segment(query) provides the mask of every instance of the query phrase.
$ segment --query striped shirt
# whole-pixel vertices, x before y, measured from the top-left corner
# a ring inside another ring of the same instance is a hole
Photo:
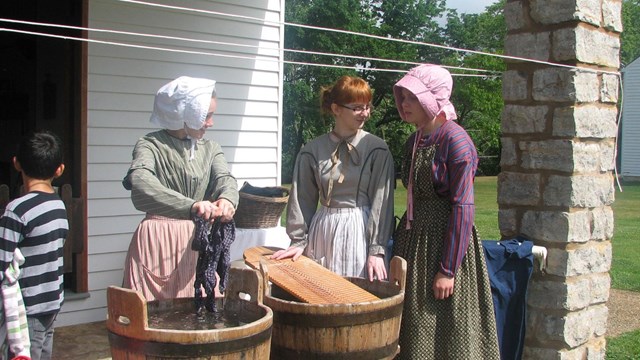
[[[475,215],[474,192],[474,179],[478,164],[478,157],[476,149],[472,141],[464,129],[454,121],[447,121],[432,133],[424,136],[418,146],[427,147],[437,144],[437,148],[432,166],[433,180],[435,191],[438,195],[449,198],[452,208],[444,241],[444,246],[440,268],[441,273],[450,276],[454,276],[466,253],[470,239]],[[412,138],[406,143],[413,144]]]
[[[25,257],[25,262],[22,266],[19,282],[28,316],[51,314],[60,310],[64,298],[63,279],[63,245],[68,232],[68,224],[65,206],[57,194],[34,191],[14,200],[8,204],[0,220],[0,254],[1,278],[13,260],[14,251],[17,246]]]

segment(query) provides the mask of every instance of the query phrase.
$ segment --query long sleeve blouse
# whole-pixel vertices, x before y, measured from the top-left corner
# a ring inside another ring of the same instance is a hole
[[[386,244],[392,235],[395,222],[393,200],[395,177],[393,158],[385,142],[376,136],[361,130],[349,143],[333,141],[329,134],[321,135],[304,146],[297,156],[287,210],[287,232],[294,246],[306,246],[308,230],[319,203],[328,207],[339,208],[370,207],[370,214],[365,232],[370,255],[384,254]],[[337,153],[340,159],[333,170],[332,156]]]
[[[129,170],[123,181],[124,188],[131,190],[132,201],[136,209],[147,213],[179,219],[190,219],[191,206],[197,201],[208,199],[213,201],[223,198],[228,200],[236,207],[239,199],[236,179],[232,176],[222,150],[218,143],[205,139],[197,140],[193,159],[191,159],[191,140],[172,137],[165,129],[145,135],[137,141],[133,151],[133,160]]]
[[[440,268],[441,273],[454,277],[467,251],[474,222],[475,213],[474,194],[474,181],[478,163],[478,157],[476,149],[472,141],[464,129],[454,121],[447,121],[432,133],[424,136],[419,143],[417,147],[426,147],[438,145],[432,165],[432,173],[435,192],[440,196],[449,198],[452,208],[448,222],[447,230],[444,236],[444,246]],[[406,143],[413,144],[412,138]]]

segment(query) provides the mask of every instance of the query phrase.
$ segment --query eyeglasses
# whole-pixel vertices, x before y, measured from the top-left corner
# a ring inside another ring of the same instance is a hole
[[[347,109],[351,110],[356,114],[361,114],[366,111],[372,112],[371,111],[373,110],[373,106],[370,104],[362,106],[363,105],[354,106],[350,106],[341,104],[337,104],[340,106]]]

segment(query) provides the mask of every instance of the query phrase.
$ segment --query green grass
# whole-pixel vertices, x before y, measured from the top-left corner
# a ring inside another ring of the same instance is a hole
[[[606,359],[611,360],[629,360],[633,359],[635,360],[640,359],[640,329],[632,332],[626,333],[614,338],[607,338],[607,346]]]
[[[640,183],[629,183],[622,185],[622,193],[616,188],[616,199],[613,205],[615,226],[614,224],[614,234],[612,242],[613,252],[613,257],[611,271],[612,283],[612,287],[625,290],[640,291],[640,250],[640,245],[638,235],[638,230],[640,230],[640,212],[638,208],[640,204]]]
[[[616,199],[613,205],[614,215],[614,234],[612,242],[613,253],[612,264],[610,272],[613,288],[636,291],[640,291],[640,247],[638,241],[638,231],[640,227],[640,216],[638,210],[640,203],[640,183],[628,183],[622,185],[622,192],[616,187]],[[617,337],[607,338],[607,347],[606,360],[617,360],[640,359],[640,329]]]

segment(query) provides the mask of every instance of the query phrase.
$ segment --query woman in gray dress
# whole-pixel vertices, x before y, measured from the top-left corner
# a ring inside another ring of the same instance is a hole
[[[213,125],[213,114],[217,107],[215,81],[183,76],[161,87],[155,97],[151,123],[163,129],[148,134],[138,140],[133,151],[133,161],[123,181],[124,188],[131,190],[132,202],[137,209],[147,214],[136,230],[131,241],[125,262],[123,286],[140,291],[148,301],[181,297],[193,297],[196,266],[198,254],[189,247],[194,229],[193,215],[211,222],[217,218],[224,222],[232,221],[238,201],[237,181],[230,173],[227,162],[219,144],[204,138],[205,131]]]
[[[392,234],[394,223],[393,193],[395,182],[394,164],[391,153],[383,140],[363,130],[363,126],[370,117],[372,93],[366,81],[358,77],[343,76],[334,84],[321,90],[321,111],[334,117],[335,123],[331,131],[312,140],[304,146],[297,156],[287,210],[287,231],[292,242],[289,248],[275,253],[273,258],[280,259],[291,257],[295,260],[303,253],[329,269],[343,276],[363,277],[385,279],[387,275],[384,258],[386,245]]]

